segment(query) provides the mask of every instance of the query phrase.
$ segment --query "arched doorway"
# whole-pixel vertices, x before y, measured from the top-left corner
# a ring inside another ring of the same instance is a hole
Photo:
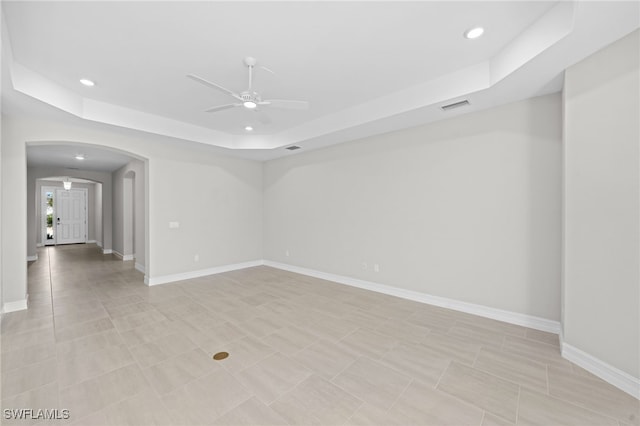
[[[35,260],[38,245],[43,245],[42,228],[43,219],[42,210],[42,197],[35,194],[38,189],[37,180],[54,177],[94,183],[96,188],[88,209],[92,211],[93,238],[87,237],[87,242],[94,242],[100,246],[103,254],[120,254],[123,260],[136,260],[135,268],[144,273],[149,269],[146,251],[147,229],[148,219],[145,196],[147,185],[144,178],[148,160],[130,153],[98,145],[81,143],[52,141],[48,142],[28,143],[26,148],[27,158],[27,209],[28,213],[27,254],[29,260]]]

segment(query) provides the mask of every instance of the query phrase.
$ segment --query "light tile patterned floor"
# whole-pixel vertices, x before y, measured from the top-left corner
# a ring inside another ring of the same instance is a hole
[[[640,425],[639,402],[560,357],[557,336],[525,328],[387,296],[266,267],[259,267],[149,288],[131,264],[101,254],[93,244],[39,249],[39,260],[29,265],[30,310],[5,315],[2,322],[2,409],[69,409],[69,421],[55,420],[51,424],[98,425],[258,425],[262,424],[359,425]],[[213,361],[213,353],[229,351],[229,359]],[[3,424],[44,424],[40,422],[5,420]]]

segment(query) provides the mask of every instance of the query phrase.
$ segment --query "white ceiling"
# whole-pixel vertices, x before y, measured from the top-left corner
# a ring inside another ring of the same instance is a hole
[[[101,148],[91,145],[63,143],[58,144],[36,145],[29,145],[26,150],[27,158],[27,164],[31,167],[44,167],[76,169],[95,171],[112,172],[122,167],[132,160],[132,157],[116,151]],[[73,157],[79,154],[84,155],[85,160],[78,160]]]
[[[80,178],[76,178],[65,176],[52,176],[46,178],[40,179],[38,179],[42,181],[61,182],[68,181],[76,183],[85,183],[92,184],[96,183],[96,182],[89,180]]]
[[[306,2],[3,2],[3,61],[9,62],[10,83],[3,82],[3,102],[10,110],[15,93],[28,95],[82,119],[246,152],[249,158],[265,159],[290,154],[281,148],[294,143],[310,149],[376,133],[416,125],[491,106],[561,90],[563,69],[639,27],[639,2],[452,1]],[[233,98],[185,78],[190,72],[239,92],[247,87],[247,71],[241,60],[248,55],[258,58],[258,63],[275,71],[275,75],[257,68],[253,86],[265,98],[309,100],[309,111],[266,109],[257,113],[238,108],[216,113],[203,113],[206,108],[233,102]],[[472,106],[445,113],[438,106],[466,97]],[[484,27],[487,33],[478,40],[466,40],[461,34],[476,24]],[[97,86],[88,89],[77,82],[82,77],[96,80]],[[265,113],[272,123],[264,126],[257,117]],[[256,129],[249,135],[243,129],[248,123]]]

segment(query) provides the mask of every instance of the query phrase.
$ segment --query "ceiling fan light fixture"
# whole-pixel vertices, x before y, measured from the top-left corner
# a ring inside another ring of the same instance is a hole
[[[309,109],[309,103],[305,101],[276,99],[274,100],[263,99],[258,92],[254,91],[252,83],[253,81],[253,69],[257,62],[255,58],[251,57],[246,57],[244,61],[245,65],[248,69],[249,76],[247,89],[241,92],[237,92],[193,74],[188,74],[187,77],[196,82],[224,93],[237,101],[231,104],[219,105],[205,110],[205,112],[217,112],[238,107],[243,107],[248,110],[258,111],[257,106],[271,107],[283,109],[304,110]]]
[[[63,180],[63,186],[65,190],[70,190],[72,185],[72,182],[68,179],[70,178],[66,178],[64,182]]]
[[[468,39],[474,39],[478,38],[484,33],[484,29],[481,27],[475,27],[468,30],[464,33],[464,37]]]

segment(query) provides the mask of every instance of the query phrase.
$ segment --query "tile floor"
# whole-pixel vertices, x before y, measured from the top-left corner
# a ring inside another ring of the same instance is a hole
[[[5,315],[2,321],[2,424],[49,424],[41,421],[6,420],[4,409],[33,408],[69,410],[70,420],[51,420],[51,424],[96,425],[255,425],[263,424],[356,425],[640,425],[639,402],[560,357],[557,336],[545,333],[265,267],[259,267],[148,288],[130,263],[102,255],[93,244],[39,249],[39,260],[28,267],[30,310]],[[214,362],[212,354],[226,350],[230,358]]]

